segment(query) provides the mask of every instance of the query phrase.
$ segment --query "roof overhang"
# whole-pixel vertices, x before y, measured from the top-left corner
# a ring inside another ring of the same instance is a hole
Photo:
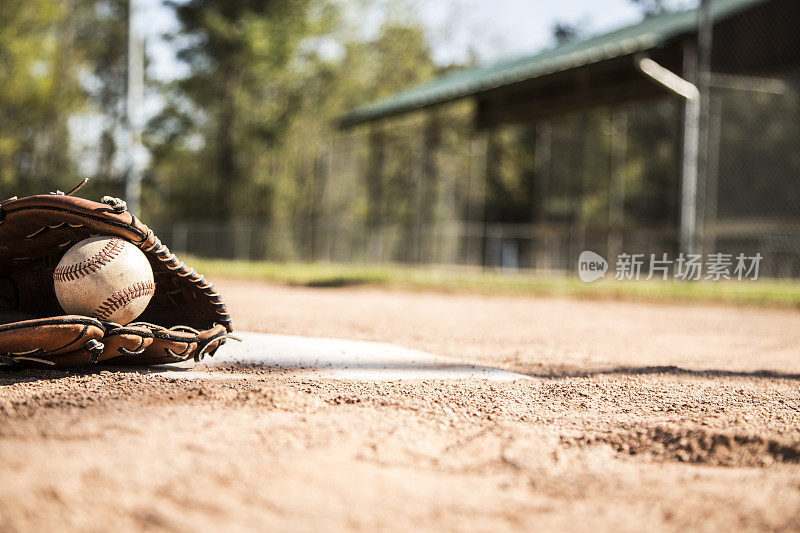
[[[665,88],[641,72],[639,61],[643,56],[652,57],[661,65],[675,72],[682,72],[683,49],[682,42],[696,38],[698,26],[698,10],[695,9],[649,17],[635,25],[578,42],[570,43],[526,57],[451,73],[383,100],[357,108],[339,120],[343,128],[450,102],[467,97],[475,97],[478,102],[477,125],[484,127],[504,122],[521,120],[564,111],[665,94]],[[780,3],[790,5],[795,0],[716,0],[712,5],[712,16],[716,25],[738,14],[762,5]]]

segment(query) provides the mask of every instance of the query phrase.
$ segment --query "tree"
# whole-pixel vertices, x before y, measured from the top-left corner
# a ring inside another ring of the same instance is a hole
[[[155,181],[149,198],[171,198],[170,202],[150,202],[159,220],[195,218],[199,216],[258,225],[268,224],[273,238],[269,240],[273,257],[291,257],[298,242],[312,240],[322,211],[331,141],[337,134],[337,118],[354,107],[430,78],[437,72],[422,26],[389,17],[374,40],[363,41],[340,11],[348,5],[328,0],[273,0],[268,2],[207,0],[195,0],[173,4],[182,28],[173,38],[182,45],[178,56],[189,66],[190,76],[163,87],[167,105],[149,126],[146,141],[153,155]],[[362,222],[377,205],[364,191],[380,190],[391,198],[395,211],[410,212],[404,205],[415,184],[398,150],[417,149],[420,137],[409,131],[393,135],[394,152],[387,159],[395,170],[381,175],[378,189],[363,186],[361,174],[347,175],[350,213]],[[392,182],[392,188],[381,189],[383,181]]]
[[[126,104],[128,53],[128,32],[129,0],[78,0],[76,15],[79,20],[77,36],[86,73],[91,77],[87,94],[91,110],[98,114],[98,135],[89,142],[96,142],[93,178],[90,187],[108,194],[121,195],[123,189],[124,169],[114,164],[118,154],[117,142],[126,122]]]
[[[194,128],[183,132],[198,135],[201,145],[197,155],[204,163],[200,179],[208,181],[215,200],[204,204],[202,212],[218,218],[228,218],[241,213],[243,186],[265,171],[255,166],[256,154],[280,138],[287,114],[292,112],[295,102],[288,100],[280,85],[284,67],[294,55],[306,27],[307,0],[192,0],[186,3],[171,3],[181,25],[181,42],[187,43],[180,48],[179,57],[189,65],[192,74],[177,83],[175,87],[179,92],[167,114],[183,114],[184,125]]]
[[[74,1],[54,2],[46,0],[4,0],[0,5],[0,183],[6,196],[46,192],[50,188],[77,180],[69,151],[68,119],[83,105],[83,90],[78,80],[77,67],[80,58],[76,45],[76,22],[72,11]]]

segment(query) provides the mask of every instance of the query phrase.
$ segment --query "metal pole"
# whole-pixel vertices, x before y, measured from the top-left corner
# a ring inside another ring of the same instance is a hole
[[[698,12],[698,42],[696,50],[688,49],[684,56],[684,77],[696,80],[699,97],[686,99],[685,109],[682,198],[681,212],[680,250],[685,253],[698,253],[703,233],[702,218],[704,196],[705,160],[707,117],[708,91],[710,82],[710,64],[713,22],[711,12],[711,0],[702,0]]]
[[[680,251],[684,254],[695,253],[696,245],[696,228],[697,214],[696,210],[697,170],[699,134],[700,103],[699,98],[689,98],[685,100],[684,113],[684,138],[682,172],[680,239]],[[696,61],[696,49],[690,46],[684,53],[684,76],[691,79],[695,77],[697,68]]]
[[[547,207],[546,203],[552,193],[553,175],[552,157],[553,147],[553,124],[551,120],[539,122],[536,133],[537,143],[535,154],[537,169],[536,179],[539,183],[540,198],[537,203],[540,208],[537,222],[545,227],[545,218],[543,214]],[[552,268],[553,260],[549,247],[549,237],[545,232],[540,252],[540,256],[537,260],[536,268],[549,270]]]
[[[326,161],[325,182],[323,186],[326,233],[326,251],[325,255],[328,263],[332,262],[333,254],[333,237],[334,233],[333,224],[333,217],[332,196],[331,192],[333,184],[334,158],[334,135],[331,135],[327,148]]]
[[[471,255],[472,223],[472,211],[471,207],[472,203],[472,192],[473,170],[475,166],[473,161],[475,149],[475,139],[473,134],[468,140],[466,183],[466,202],[464,206],[466,223],[462,232],[465,237],[463,251],[464,249],[462,264],[467,266],[470,262]]]
[[[128,43],[127,116],[128,143],[127,150],[127,166],[125,194],[125,198],[130,212],[139,215],[141,208],[141,168],[144,149],[142,145],[142,106],[144,79],[144,42],[137,25],[137,12],[136,0],[129,0]]]
[[[708,178],[708,147],[710,96],[711,72],[711,60],[713,29],[713,21],[711,9],[712,0],[702,0],[699,8],[698,35],[698,79],[699,101],[698,136],[698,168],[697,209],[697,218],[695,244],[701,253],[709,253],[712,251],[705,249],[706,193],[707,189],[706,182]]]
[[[707,143],[706,168],[705,218],[704,246],[707,251],[714,251],[716,247],[718,227],[717,218],[719,171],[719,159],[721,139],[722,115],[722,99],[718,97],[709,103],[708,139]]]
[[[609,213],[608,258],[609,262],[615,262],[618,255],[622,252],[623,240],[625,181],[627,153],[628,111],[623,108],[616,108],[612,111],[611,124],[611,170],[609,196]]]

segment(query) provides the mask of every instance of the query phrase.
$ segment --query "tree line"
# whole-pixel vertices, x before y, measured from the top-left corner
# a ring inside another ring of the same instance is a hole
[[[429,78],[442,70],[434,63],[423,25],[409,17],[401,2],[383,22],[377,35],[365,36],[354,30],[351,14],[366,4],[360,0],[193,0],[167,3],[180,24],[176,33],[167,36],[189,74],[172,80],[146,79],[146,95],[160,102],[160,111],[145,125],[144,142],[152,158],[144,175],[142,215],[157,221],[203,218],[221,221],[256,218],[261,221],[304,215],[313,208],[314,178],[319,172],[321,150],[336,130],[336,119],[351,108]],[[0,183],[6,196],[39,193],[68,188],[87,174],[92,178],[82,195],[123,194],[125,173],[123,136],[126,88],[128,0],[6,0],[0,4]]]

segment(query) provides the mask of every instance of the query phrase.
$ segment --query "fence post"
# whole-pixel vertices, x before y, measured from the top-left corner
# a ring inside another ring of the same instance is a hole
[[[607,256],[610,262],[621,253],[623,244],[624,205],[625,191],[625,174],[627,155],[627,142],[628,114],[626,110],[615,109],[612,113],[611,136],[611,170],[609,194],[609,227]]]
[[[251,250],[251,242],[252,238],[251,233],[251,225],[248,223],[244,223],[238,222],[234,228],[234,258],[250,260]]]

